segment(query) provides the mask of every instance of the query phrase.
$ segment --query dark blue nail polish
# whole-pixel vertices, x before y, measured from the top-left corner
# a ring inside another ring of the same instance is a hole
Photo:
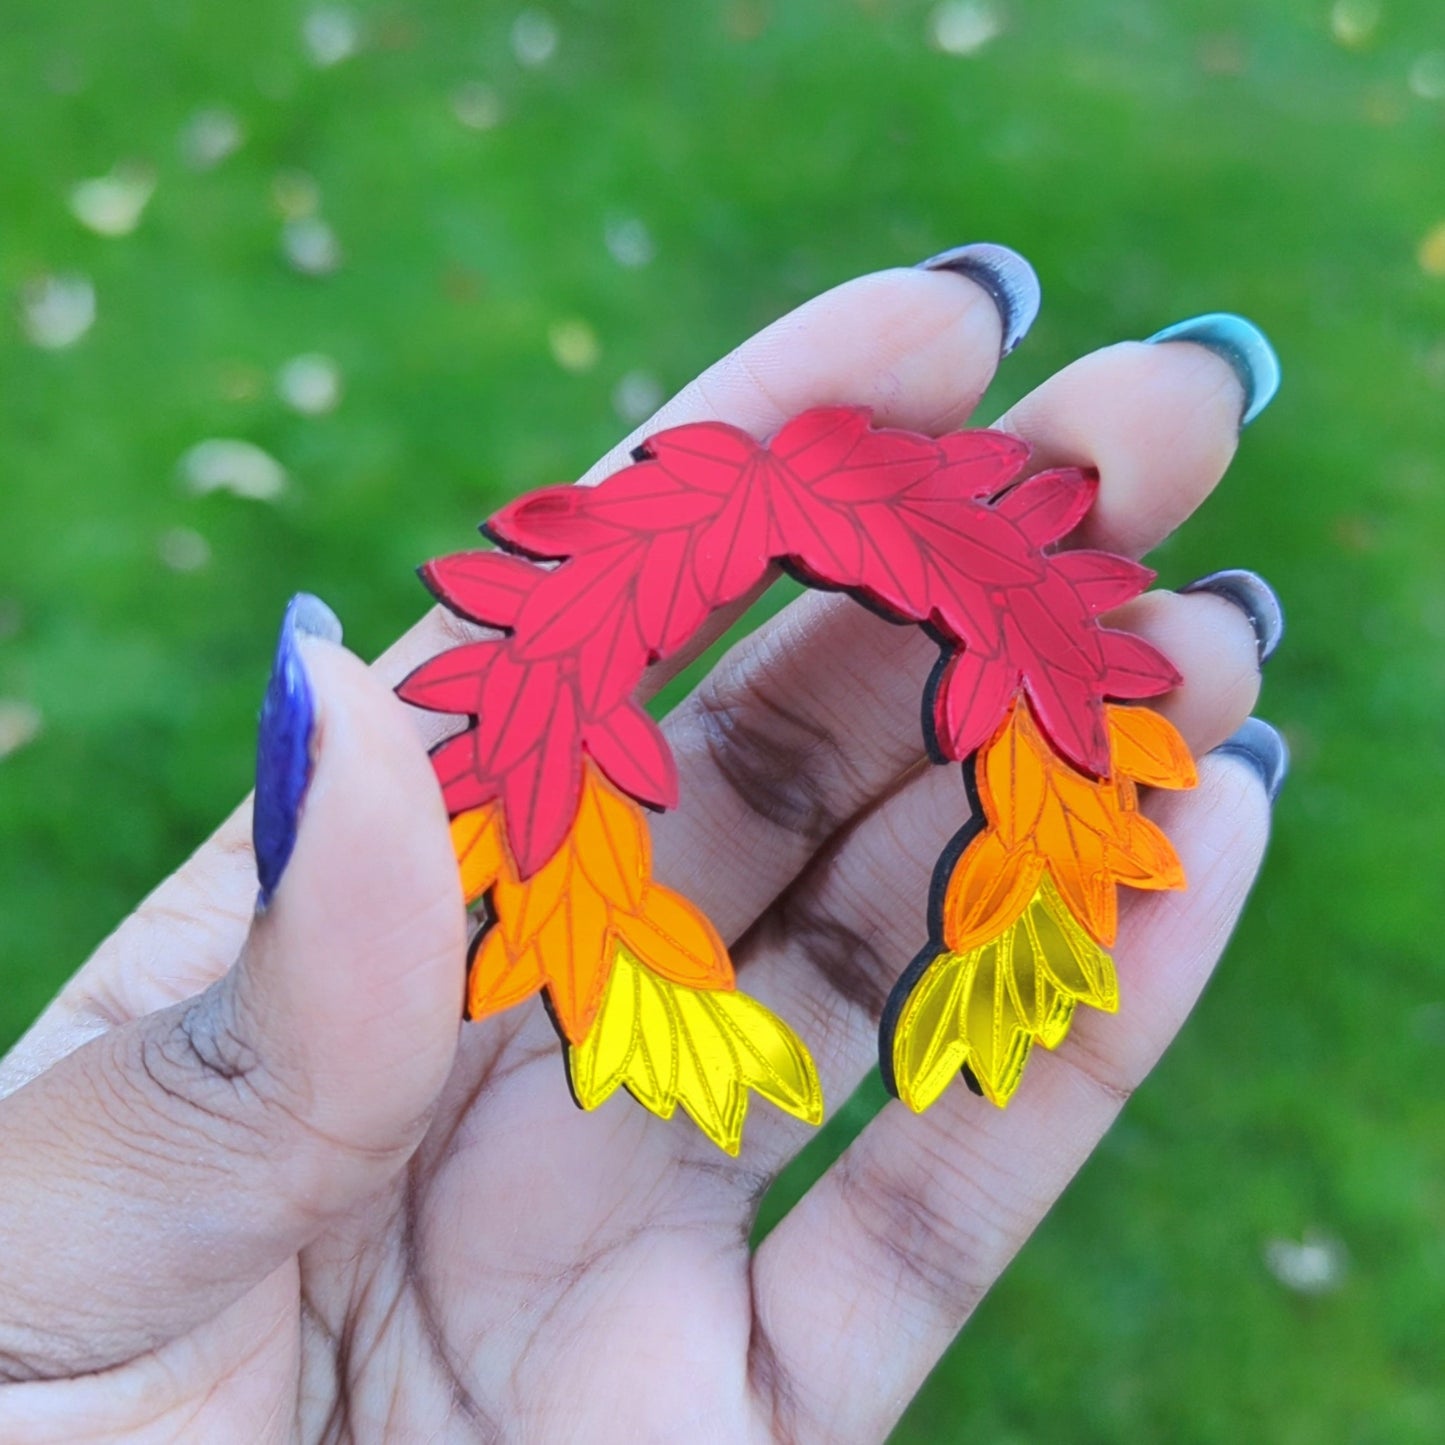
[[[300,652],[300,638],[310,636],[340,643],[341,625],[329,607],[311,594],[301,593],[292,598],[286,610],[260,718],[253,811],[253,841],[260,892],[258,906],[267,907],[294,850],[301,807],[312,776],[311,747],[315,721],[314,697]]]
[[[975,243],[950,249],[919,263],[919,269],[952,271],[970,279],[987,291],[997,308],[1002,322],[1001,357],[1009,355],[1027,335],[1039,311],[1041,292],[1037,276],[1029,262],[1010,248],[990,243]]]
[[[1228,739],[1212,751],[1212,755],[1236,758],[1251,768],[1262,781],[1271,804],[1275,801],[1288,774],[1290,758],[1286,744],[1276,729],[1263,720],[1251,717]]]
[[[1284,614],[1277,595],[1267,582],[1256,573],[1243,569],[1229,569],[1208,574],[1178,589],[1183,594],[1203,592],[1221,597],[1243,612],[1255,634],[1259,662],[1261,666],[1273,655],[1284,634]]]
[[[1230,313],[1210,313],[1172,325],[1147,338],[1148,343],[1192,342],[1214,351],[1233,368],[1243,388],[1244,397],[1240,426],[1248,425],[1269,405],[1279,388],[1281,375],[1278,358],[1267,338],[1253,323]]]

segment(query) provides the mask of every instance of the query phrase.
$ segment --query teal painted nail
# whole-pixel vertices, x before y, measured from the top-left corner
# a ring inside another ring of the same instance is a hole
[[[1228,362],[1240,380],[1246,396],[1240,426],[1247,425],[1269,405],[1278,390],[1281,374],[1278,358],[1267,338],[1254,324],[1239,316],[1227,313],[1211,313],[1174,324],[1147,338],[1148,343],[1187,341],[1209,348]]]

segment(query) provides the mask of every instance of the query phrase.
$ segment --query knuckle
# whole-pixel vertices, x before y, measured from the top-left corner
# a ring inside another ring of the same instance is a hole
[[[881,1015],[888,995],[886,962],[872,938],[825,909],[805,892],[795,891],[784,896],[776,906],[777,921],[786,946],[821,977],[835,994],[875,1023]]]
[[[915,1301],[924,1312],[962,1321],[976,1307],[984,1292],[987,1271],[980,1262],[986,1247],[971,1235],[967,1221],[976,1214],[965,1201],[962,1182],[953,1166],[935,1167],[928,1157],[914,1152],[904,1175],[868,1153],[857,1159],[844,1155],[840,1195],[865,1243],[866,1255],[879,1277],[879,1283],[897,1299]]]
[[[152,1019],[127,1041],[136,1077],[142,1080],[149,1106],[190,1135],[197,1133],[246,1152],[269,1148],[277,1136],[278,1114],[296,1112],[289,1088],[265,1060],[228,984],[224,982]]]
[[[1076,1029],[1067,1045],[1054,1056],[1093,1093],[1099,1096],[1111,1111],[1117,1112],[1127,1105],[1138,1084],[1124,1064],[1091,1044],[1088,1031]]]

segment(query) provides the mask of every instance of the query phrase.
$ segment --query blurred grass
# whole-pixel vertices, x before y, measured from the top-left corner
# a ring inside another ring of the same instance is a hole
[[[1156,559],[1169,585],[1222,565],[1255,566],[1277,585],[1291,621],[1262,702],[1296,752],[1260,892],[1192,1026],[928,1386],[898,1434],[901,1440],[1435,1441],[1445,1437],[1440,1311],[1445,1292],[1445,984],[1438,958],[1445,771],[1445,279],[1424,273],[1416,251],[1445,214],[1445,106],[1406,85],[1418,56],[1445,48],[1437,0],[1335,6],[1236,0],[1003,5],[1004,32],[968,59],[929,48],[929,7],[903,0],[553,5],[561,42],[547,65],[521,67],[508,45],[515,9],[421,1],[364,7],[361,53],[329,70],[307,63],[298,6],[10,1],[0,25],[0,288],[11,301],[40,272],[80,270],[95,280],[100,316],[78,346],[51,354],[28,346],[13,321],[0,329],[0,695],[40,709],[42,733],[0,766],[0,1047],[17,1036],[61,980],[160,875],[182,860],[248,785],[255,713],[283,600],[303,586],[335,604],[358,651],[374,652],[422,610],[413,565],[465,543],[473,523],[510,492],[576,474],[624,429],[611,403],[619,377],[640,369],[670,390],[768,319],[845,277],[981,237],[1018,245],[1044,277],[1046,310],[995,389],[1000,406],[1079,352],[1211,308],[1239,310],[1265,326],[1283,355],[1286,383],[1214,500]],[[177,457],[207,435],[247,437],[283,461],[294,484],[274,506],[180,490]],[[281,263],[271,186],[283,169],[313,176],[346,256],[334,277],[302,278]],[[130,157],[156,166],[159,187],[136,235],[105,240],[67,213],[67,187]],[[1338,1238],[1350,1263],[1336,1291],[1292,1295],[1263,1266],[1264,1241],[1313,1229]],[[276,400],[270,378],[289,355],[319,349],[340,362],[347,394],[335,415],[301,419]],[[242,150],[205,174],[181,163],[176,136],[199,107],[233,107],[248,130]],[[621,268],[603,243],[608,219],[640,217],[657,245],[651,265]],[[601,343],[595,367],[569,374],[549,354],[549,329],[580,319]],[[505,118],[484,134],[457,123],[449,97],[468,81],[495,86]],[[182,574],[159,561],[159,539],[177,526],[206,538],[210,564]],[[878,1105],[871,1085],[819,1143],[784,1197]]]

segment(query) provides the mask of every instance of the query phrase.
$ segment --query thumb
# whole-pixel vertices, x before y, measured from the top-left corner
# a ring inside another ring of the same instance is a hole
[[[339,642],[340,626],[323,603],[302,594],[287,608],[262,717],[253,821],[261,895],[249,937],[235,966],[204,994],[90,1041],[0,1104],[0,1237],[8,1246],[0,1288],[0,1379],[68,1375],[128,1360],[212,1316],[300,1249],[333,1217],[374,1193],[397,1174],[418,1142],[450,1068],[458,1036],[464,973],[464,911],[440,793],[403,707]]]

